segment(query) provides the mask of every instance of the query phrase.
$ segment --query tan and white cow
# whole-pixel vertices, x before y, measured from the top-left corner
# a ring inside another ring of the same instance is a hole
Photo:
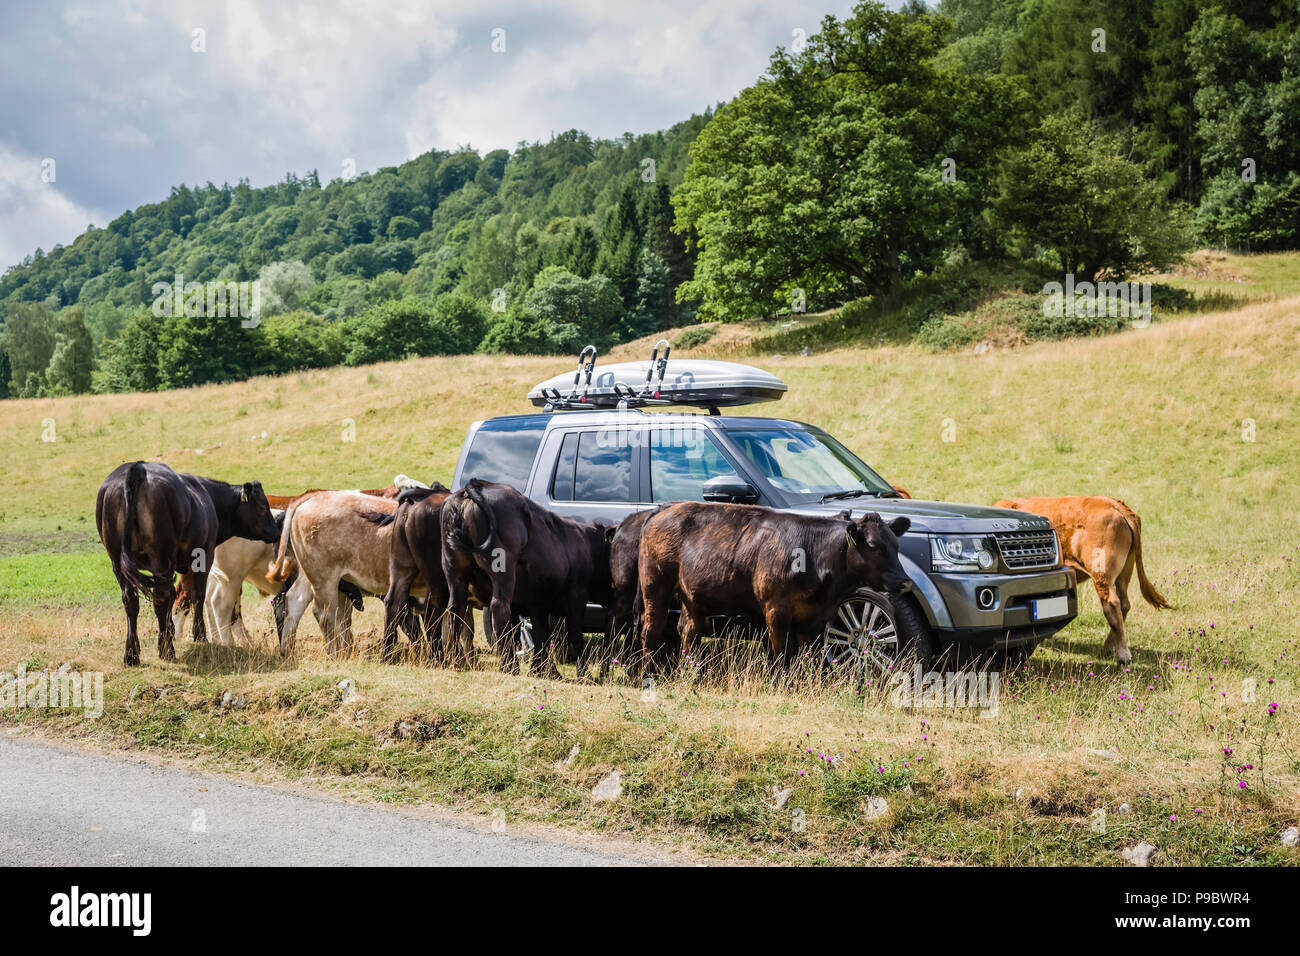
[[[349,581],[365,593],[383,596],[389,588],[389,563],[393,525],[379,525],[367,515],[396,513],[398,502],[353,491],[326,491],[313,493],[292,504],[286,513],[281,538],[267,577],[275,584],[288,578],[288,569],[295,561],[299,572],[287,595],[287,610],[280,641],[282,656],[293,652],[297,628],[307,605],[311,604],[331,655],[350,653],[353,641],[350,603],[339,598],[339,583]],[[412,594],[424,595],[423,582],[413,583]]]
[[[1122,664],[1132,660],[1125,636],[1125,620],[1130,608],[1128,585],[1135,568],[1143,598],[1158,610],[1172,607],[1147,578],[1143,564],[1140,517],[1119,499],[1100,496],[1014,498],[1001,500],[994,506],[1031,512],[1048,518],[1060,541],[1062,561],[1074,569],[1080,581],[1091,578],[1110,627],[1103,648]]]
[[[263,596],[272,597],[279,591],[279,585],[268,581],[265,571],[267,566],[275,557],[276,545],[237,537],[227,540],[217,547],[209,574],[205,607],[205,622],[216,643],[224,646],[237,642],[246,646],[249,640],[242,618],[242,585],[246,581],[254,586]],[[185,601],[186,594],[179,595],[174,614],[177,621],[177,634],[182,633],[187,617],[193,611],[192,601]],[[273,511],[277,518],[284,512]]]

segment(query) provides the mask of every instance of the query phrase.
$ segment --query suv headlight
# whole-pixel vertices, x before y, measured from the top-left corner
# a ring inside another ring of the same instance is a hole
[[[992,570],[996,564],[996,558],[993,539],[985,535],[931,535],[931,560],[932,570],[956,572],[976,572]]]

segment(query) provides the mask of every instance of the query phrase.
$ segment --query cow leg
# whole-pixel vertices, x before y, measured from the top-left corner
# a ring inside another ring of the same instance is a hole
[[[447,581],[440,564],[430,565],[417,558],[417,564],[427,590],[424,609],[424,634],[430,662],[437,663],[446,656],[441,633],[446,624],[449,596]]]
[[[124,576],[118,563],[114,560],[113,569],[121,590],[121,597],[127,620],[127,633],[123,661],[125,666],[138,666],[140,662],[140,649],[137,630],[137,620],[139,612],[139,595],[137,590]]]
[[[682,660],[693,657],[697,649],[700,636],[707,632],[708,626],[707,617],[701,613],[698,606],[683,601],[679,626],[679,634]]]
[[[230,621],[230,632],[231,640],[237,645],[246,647],[251,645],[251,640],[243,622],[241,600],[237,597]]]
[[[586,643],[584,629],[586,606],[585,593],[578,598],[571,601],[565,623],[565,661],[574,663],[577,667],[577,677],[583,679],[586,660]]]
[[[327,654],[331,657],[337,657],[339,652],[338,633],[338,624],[340,612],[337,587],[325,589],[314,589],[316,596],[313,606],[313,613],[325,639]]]
[[[291,575],[272,599],[272,608],[277,634],[277,638],[282,640],[285,621],[288,613],[288,595],[297,578],[295,568],[295,573]]]
[[[423,631],[425,638],[425,652],[430,663],[438,664],[444,661],[446,656],[442,633],[446,623],[447,615],[448,596],[445,589],[445,581],[441,579],[441,588],[436,591],[433,582],[427,582],[428,590],[425,601]]]
[[[193,608],[193,603],[190,596],[192,592],[183,588],[177,594],[172,606],[172,617],[175,634],[183,636]]]
[[[285,606],[285,617],[279,636],[281,656],[286,657],[293,653],[296,640],[296,632],[301,618],[308,605],[312,602],[314,595],[310,584],[305,575],[299,574],[286,595]]]
[[[554,637],[551,624],[551,616],[547,610],[533,609],[529,615],[534,645],[532,655],[531,672],[535,675],[557,680],[562,679],[554,658],[553,651]]]
[[[671,595],[671,587],[665,587],[659,578],[643,581],[641,589],[642,612],[641,627],[641,652],[637,667],[637,675],[644,675],[647,670],[657,669],[658,653],[669,618],[669,602]]]
[[[397,570],[390,561],[390,586],[383,599],[385,618],[381,659],[391,663],[395,657],[397,631],[399,624],[404,617],[411,613],[407,606],[411,584],[414,577],[414,571]]]
[[[773,661],[779,660],[786,665],[792,662],[794,654],[797,649],[797,641],[792,639],[790,631],[791,618],[789,614],[775,607],[769,607],[765,615],[765,622],[768,634],[769,647]]]
[[[251,646],[251,641],[243,622],[242,613],[242,581],[228,581],[227,587],[231,596],[229,617],[228,615],[230,639],[240,646]]]
[[[172,606],[175,596],[175,590],[172,584],[173,571],[169,568],[165,568],[156,577],[156,584],[152,597],[153,605],[159,628],[158,651],[160,660],[171,662],[175,661],[173,620],[171,614]]]
[[[1120,602],[1121,615],[1125,621],[1131,608],[1131,603],[1128,596],[1128,588],[1135,566],[1135,551],[1130,549],[1124,566],[1116,578],[1114,587]]]
[[[208,579],[209,575],[207,571],[196,571],[193,575],[193,589],[194,625],[193,642],[206,642],[206,622],[204,612]]]
[[[462,665],[469,667],[473,662],[472,651],[473,634],[472,623],[468,618],[468,584],[456,579],[449,590],[449,597],[444,626],[448,661],[454,667]],[[453,580],[449,573],[448,581]]]
[[[1103,651],[1113,656],[1119,664],[1131,661],[1131,654],[1125,640],[1125,623],[1118,595],[1110,582],[1100,575],[1094,575],[1093,581],[1105,616],[1109,624],[1110,628],[1103,646]]]
[[[215,642],[226,646],[232,642],[232,626],[239,616],[238,604],[239,600],[239,592],[227,576],[221,570],[214,570],[209,577],[209,593],[204,603],[212,610],[212,622]]]
[[[509,644],[508,626],[511,618],[511,605],[515,584],[515,566],[513,561],[507,560],[502,571],[491,574],[492,588],[492,597],[484,616],[484,623],[489,642],[496,650],[503,670],[508,670],[509,662],[506,655],[517,661]]]
[[[339,601],[339,612],[338,625],[343,654],[346,657],[350,657],[354,650],[354,638],[352,622],[353,606],[351,602]]]

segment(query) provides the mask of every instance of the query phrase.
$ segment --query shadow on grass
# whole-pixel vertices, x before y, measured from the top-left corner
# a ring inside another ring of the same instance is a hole
[[[188,642],[182,647],[178,647],[178,662],[193,674],[272,672],[297,669],[298,663],[294,657],[281,657],[277,649],[260,644],[251,646],[219,645],[209,642],[196,643]]]
[[[1095,665],[1094,670],[1104,667],[1114,667],[1121,670],[1123,666],[1156,670],[1161,667],[1161,654],[1157,651],[1128,644],[1133,659],[1125,666],[1116,662],[1104,648],[1104,636],[1102,640],[1081,640],[1077,638],[1052,638],[1044,642],[1043,646],[1084,660],[1082,665],[1074,660],[1056,662],[1068,667],[1085,666],[1089,660]],[[1035,663],[1033,659],[1028,663]]]

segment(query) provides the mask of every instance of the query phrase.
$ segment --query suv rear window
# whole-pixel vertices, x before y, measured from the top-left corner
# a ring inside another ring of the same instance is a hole
[[[461,476],[462,483],[474,478],[506,484],[524,492],[533,462],[547,425],[546,417],[488,420],[480,426],[466,455]]]

